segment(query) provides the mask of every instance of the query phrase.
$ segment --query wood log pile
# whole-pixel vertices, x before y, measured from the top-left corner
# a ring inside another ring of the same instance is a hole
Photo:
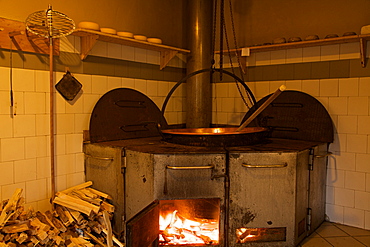
[[[11,198],[0,202],[0,247],[14,247],[19,246],[23,247],[38,246],[56,246],[77,247],[84,246],[91,247],[98,246],[111,247],[116,246],[123,247],[124,245],[114,236],[111,226],[111,220],[113,216],[114,206],[109,203],[110,196],[106,194],[91,188],[92,182],[87,182],[57,193],[53,200],[53,210],[44,212],[36,211],[29,209],[25,210],[24,205],[24,198],[21,197],[22,189],[17,189]]]

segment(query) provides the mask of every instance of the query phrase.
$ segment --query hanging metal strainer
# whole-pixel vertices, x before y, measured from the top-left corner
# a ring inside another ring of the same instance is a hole
[[[41,36],[47,38],[57,38],[64,37],[72,33],[75,28],[75,24],[73,20],[68,17],[64,14],[57,11],[52,10],[52,8],[49,4],[49,8],[47,10],[39,11],[33,13],[27,17],[26,22],[26,26],[27,30],[36,35]]]

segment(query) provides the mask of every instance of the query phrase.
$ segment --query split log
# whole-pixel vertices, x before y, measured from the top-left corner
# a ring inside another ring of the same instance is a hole
[[[0,228],[3,227],[13,214],[16,209],[17,204],[23,189],[17,188],[12,197],[7,203],[3,209],[0,215]]]
[[[29,230],[28,221],[26,222],[24,222],[7,226],[6,226],[2,228],[2,232],[9,234],[10,233],[16,233],[25,231]]]
[[[67,194],[73,191],[74,190],[78,190],[88,187],[92,185],[92,181],[87,181],[89,182],[86,182],[82,184],[75,186],[71,187],[67,189],[56,193],[57,197],[60,193],[63,194]]]
[[[28,239],[28,235],[26,233],[22,232],[16,240],[19,244],[21,244],[27,240]]]
[[[112,197],[107,194],[104,193],[99,191],[92,188],[86,188],[86,189],[95,194],[106,199],[112,199]]]
[[[99,211],[99,207],[91,204],[78,198],[73,197],[63,193],[58,193],[57,197],[54,198],[53,202],[60,205],[70,208],[83,213],[87,215],[88,216],[93,212],[97,214]]]

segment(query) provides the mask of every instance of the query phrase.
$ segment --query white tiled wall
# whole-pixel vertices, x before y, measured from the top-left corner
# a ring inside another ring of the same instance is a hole
[[[370,229],[370,77],[362,77],[360,78],[345,78],[309,80],[268,81],[248,82],[248,85],[258,99],[276,90],[280,84],[285,84],[289,90],[297,90],[305,92],[317,98],[327,109],[334,123],[335,129],[335,140],[330,146],[330,150],[333,154],[328,161],[327,191],[326,206],[326,214],[331,221],[362,228]],[[344,44],[298,49],[256,53],[247,58],[247,65],[252,66],[292,63],[324,61],[346,59],[356,59],[360,58],[358,42]],[[221,124],[239,124],[246,110],[238,94],[230,94],[231,91],[235,91],[235,83],[219,83],[214,86],[214,122]],[[231,96],[235,101],[230,100]]]
[[[51,187],[50,162],[50,144],[49,129],[50,125],[49,110],[49,72],[33,70],[13,68],[14,111],[15,115],[10,115],[10,68],[0,67],[0,199],[7,199],[11,197],[16,188],[22,188],[27,205],[42,211],[50,208]],[[174,86],[176,82],[159,81],[80,74],[73,75],[83,85],[81,94],[72,102],[67,102],[59,93],[55,92],[55,145],[56,191],[62,190],[81,183],[85,181],[84,172],[84,156],[82,152],[83,130],[88,130],[90,117],[93,108],[100,97],[107,92],[115,88],[123,87],[135,89],[147,95],[161,108],[162,104],[170,89]],[[101,42],[98,42],[90,54],[155,64],[159,64],[159,53],[150,51]],[[169,102],[165,115],[169,124],[184,123],[184,113],[182,105],[185,90],[180,85]],[[79,38],[72,36],[61,41],[61,50],[71,52],[79,52]],[[183,65],[183,60],[176,58],[169,65],[178,67]],[[64,73],[54,72],[54,78],[56,83],[63,77]]]

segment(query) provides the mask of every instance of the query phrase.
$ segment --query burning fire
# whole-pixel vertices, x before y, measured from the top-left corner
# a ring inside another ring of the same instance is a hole
[[[159,223],[160,225],[160,234],[159,238],[160,242],[160,245],[183,245],[200,244],[204,244],[213,245],[218,244],[219,238],[219,228],[217,220],[202,219],[198,219],[194,220],[187,219],[179,214],[177,210],[164,216],[161,215]]]

